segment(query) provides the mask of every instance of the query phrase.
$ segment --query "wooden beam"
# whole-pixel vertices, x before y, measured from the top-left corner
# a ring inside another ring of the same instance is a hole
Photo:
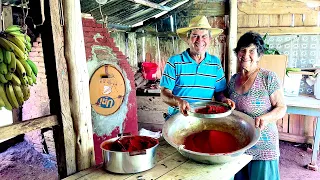
[[[2,0],[0,0],[0,16],[2,16],[3,12],[2,11],[3,7],[2,6]],[[4,20],[0,19],[0,31],[4,30],[3,29],[3,21]]]
[[[49,116],[34,119],[26,121],[20,122],[14,124],[1,127],[0,128],[0,140],[9,138],[35,130],[46,128],[58,125],[57,116],[53,115]]]
[[[282,14],[307,14],[311,12],[309,11],[317,11],[317,9],[315,8],[309,8],[305,3],[296,1],[290,1],[290,3],[287,1],[278,1],[260,2],[252,3],[251,1],[245,2],[240,2],[239,0],[238,7],[238,14],[252,14],[256,15],[277,14],[275,15]]]
[[[264,35],[266,33],[270,34],[271,35],[277,35],[296,34],[320,34],[320,27],[263,27],[259,28],[238,28],[238,35],[241,35],[249,31],[252,31],[260,33],[262,35]]]
[[[64,43],[65,51],[64,51],[68,69],[71,95],[70,105],[71,109],[71,114],[73,118],[74,128],[76,135],[76,156],[77,172],[95,165],[94,153],[92,124],[91,115],[91,108],[89,92],[89,76],[87,67],[82,24],[80,1],[76,0],[69,0],[63,2],[63,8],[65,21],[64,32]]]
[[[44,24],[40,27],[41,32],[45,66],[47,77],[48,93],[50,101],[50,108],[51,114],[56,114],[58,118],[58,122],[62,125],[53,127],[53,132],[55,143],[56,154],[58,167],[59,179],[61,179],[76,172],[76,157],[75,134],[73,126],[73,121],[71,115],[69,101],[69,89],[68,72],[66,62],[64,55],[64,41],[63,28],[61,24],[61,18],[60,14],[61,0],[44,1],[45,19]]]
[[[308,141],[309,140],[313,138],[314,137],[309,136],[297,135],[288,133],[280,132],[279,133],[279,139],[281,140],[290,141],[288,142],[303,143],[307,143]],[[313,144],[313,141],[312,142]]]
[[[123,24],[125,24],[131,21],[138,21],[134,18],[138,18],[140,16],[151,12],[155,10],[153,9],[146,9],[148,10],[144,10],[138,11],[132,14],[128,17],[127,16],[126,20],[121,22]],[[172,10],[176,10],[176,8],[180,6],[190,0],[185,0],[187,1],[183,1],[176,4],[170,9]],[[154,17],[157,18],[167,13],[168,13],[168,11],[164,11],[151,17],[149,17],[149,19],[153,19]],[[172,1],[170,0],[166,0],[168,1],[161,2],[160,5],[164,5],[165,4],[169,1]],[[144,22],[139,22],[133,25],[133,27],[137,26],[136,24],[140,24]]]
[[[237,71],[237,59],[235,55],[234,50],[236,48],[237,44],[237,23],[238,25],[237,18],[237,0],[229,0],[230,13],[229,20],[229,26],[228,45],[228,62],[227,64],[228,68],[228,72],[227,77],[229,81],[232,76],[232,75],[236,73]]]
[[[140,22],[134,25],[133,24],[133,29],[132,27],[131,32],[134,32],[146,26],[153,24],[162,19],[164,19],[172,15],[176,14],[185,9],[193,5],[193,1],[187,0],[186,0],[177,4],[173,7],[174,9],[174,11],[171,11],[167,13],[161,13],[154,16],[143,22]]]
[[[164,11],[170,11],[171,9],[170,7],[159,4],[154,3],[149,1],[143,0],[129,0],[129,1],[140,4],[146,6],[156,9],[158,9]]]
[[[3,24],[3,30],[4,30],[8,27],[14,24],[13,23],[12,7],[9,5],[5,6],[2,6]],[[12,109],[12,121],[13,123],[17,123],[22,121],[22,108],[20,107],[16,109]]]
[[[9,26],[13,24],[12,8],[11,6],[3,6],[3,13],[2,11],[3,17],[3,29],[5,29]]]

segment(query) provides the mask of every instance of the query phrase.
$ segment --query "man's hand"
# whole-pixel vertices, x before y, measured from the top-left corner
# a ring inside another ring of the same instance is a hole
[[[235,109],[235,102],[228,98],[226,98],[221,102],[228,104],[230,107],[231,105],[232,110]]]
[[[188,116],[187,111],[188,110],[190,110],[190,106],[188,102],[180,98],[178,98],[176,99],[179,109],[180,113],[184,115],[184,116]]]
[[[187,116],[187,110],[190,110],[190,106],[188,102],[178,97],[173,95],[171,90],[167,89],[163,87],[161,87],[161,97],[165,103],[172,107],[178,107],[180,112],[184,115]]]

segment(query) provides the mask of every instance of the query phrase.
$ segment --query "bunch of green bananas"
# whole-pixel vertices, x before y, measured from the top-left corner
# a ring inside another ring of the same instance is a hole
[[[28,100],[30,96],[30,92],[29,85],[36,84],[36,78],[38,71],[37,66],[29,58],[29,53],[31,50],[31,40],[29,36],[23,32],[20,26],[14,25],[10,26],[2,32],[0,32],[0,109],[4,107],[9,110],[11,110],[14,108],[18,108],[23,105],[24,101]]]

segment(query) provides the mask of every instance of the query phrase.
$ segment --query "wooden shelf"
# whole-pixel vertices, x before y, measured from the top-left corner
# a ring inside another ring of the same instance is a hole
[[[314,74],[314,72],[305,71],[301,71],[299,72],[288,72],[288,74],[296,74],[309,75],[313,76]]]
[[[11,138],[21,134],[25,134],[26,133],[34,130],[46,128],[58,125],[57,116],[55,115],[50,115],[52,116],[48,116],[34,119],[13,124],[1,127],[0,128],[0,140],[5,139]]]

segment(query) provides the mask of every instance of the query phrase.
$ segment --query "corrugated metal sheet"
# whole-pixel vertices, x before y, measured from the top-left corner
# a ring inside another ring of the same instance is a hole
[[[21,4],[21,0],[2,0],[2,4],[5,5],[9,5],[9,4],[13,6],[20,6]]]
[[[159,14],[169,12],[158,9],[153,8],[137,3],[127,0],[107,0],[106,4],[101,5],[101,12],[100,12],[99,4],[94,0],[80,0],[82,13],[88,13],[92,15],[97,21],[102,19],[101,13],[105,16],[107,16],[107,20],[108,24],[118,25],[125,27],[132,27],[149,19]],[[189,1],[190,0],[148,0],[151,2],[164,6],[168,7],[172,10],[178,6]]]

